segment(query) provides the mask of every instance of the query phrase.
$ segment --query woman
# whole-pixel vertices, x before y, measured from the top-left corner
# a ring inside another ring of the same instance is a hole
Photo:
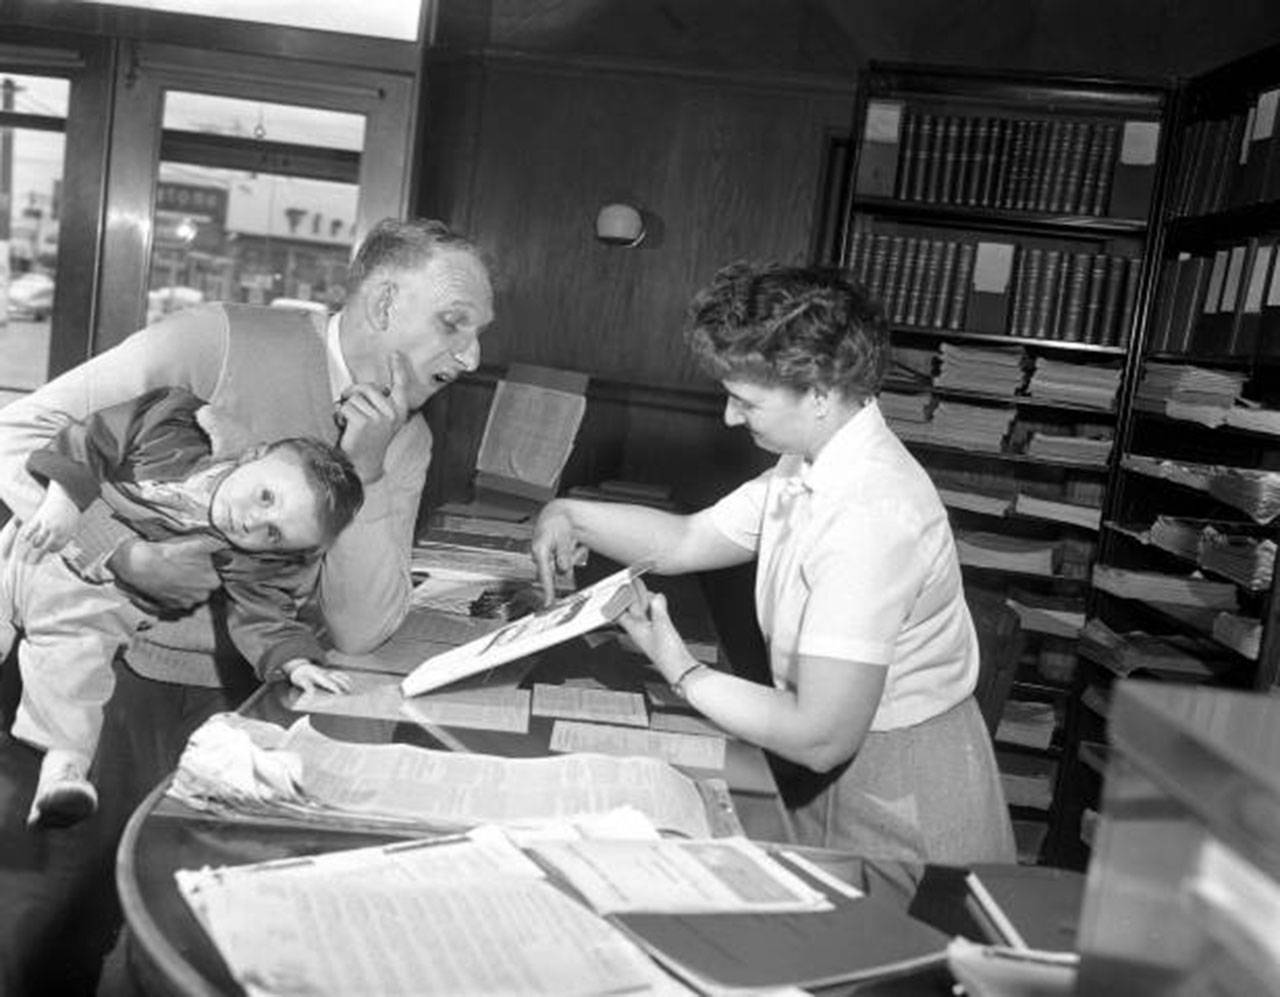
[[[688,340],[701,365],[728,393],[724,421],[747,428],[759,448],[782,455],[774,467],[701,512],[685,517],[640,507],[557,499],[544,508],[536,524],[532,550],[545,586],[554,563],[566,569],[578,544],[625,563],[651,557],[662,574],[717,568],[757,559],[755,607],[768,646],[773,688],[716,671],[694,661],[672,624],[662,595],[640,598],[621,623],[679,693],[724,730],[828,778],[819,795],[791,811],[804,844],[850,849],[866,856],[958,864],[1014,860],[1012,832],[987,731],[972,694],[978,671],[978,650],[946,513],[926,473],[887,427],[875,400],[887,368],[888,336],[882,312],[847,274],[829,269],[736,264],[722,270],[691,304]]]

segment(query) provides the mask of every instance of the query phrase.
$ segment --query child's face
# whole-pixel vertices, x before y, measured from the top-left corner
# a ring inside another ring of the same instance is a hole
[[[318,547],[324,538],[316,511],[316,498],[301,466],[289,450],[275,450],[265,455],[248,458],[231,470],[217,486],[210,503],[210,521],[235,547],[248,551],[294,551]]]

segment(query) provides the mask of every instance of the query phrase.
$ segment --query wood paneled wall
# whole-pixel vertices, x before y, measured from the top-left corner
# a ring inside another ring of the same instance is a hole
[[[446,218],[475,238],[492,255],[497,282],[497,320],[483,338],[484,360],[499,370],[513,360],[584,371],[595,378],[578,453],[565,476],[566,485],[610,476],[671,483],[683,499],[698,504],[763,466],[744,434],[723,428],[718,390],[694,369],[683,343],[682,320],[689,298],[720,266],[737,259],[803,261],[810,256],[828,138],[848,131],[853,103],[853,82],[816,78],[744,79],[657,67],[488,53],[462,56],[435,53],[428,67],[424,159],[419,188],[420,213]],[[429,415],[437,435],[429,502],[465,489],[489,388],[482,379],[453,386],[432,403]],[[607,246],[594,239],[594,218],[601,204],[627,200],[645,214],[648,235],[636,249]]]

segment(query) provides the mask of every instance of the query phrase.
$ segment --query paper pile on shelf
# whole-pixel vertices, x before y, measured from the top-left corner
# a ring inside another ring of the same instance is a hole
[[[903,393],[883,390],[878,397],[878,404],[885,419],[893,429],[901,422],[924,423],[929,420],[929,410],[934,397],[927,392],[915,393]]]
[[[1056,763],[1024,755],[1009,753],[1001,758],[1000,777],[1007,803],[1011,805],[1046,810],[1052,805],[1053,789],[1056,774]]]
[[[1057,723],[1056,711],[1053,703],[1016,700],[1011,699],[1006,702],[997,726],[996,739],[1008,743],[1043,749],[1049,748]]]
[[[1206,640],[1184,635],[1158,636],[1139,631],[1117,633],[1098,618],[1090,618],[1082,631],[1079,647],[1081,654],[1123,678],[1138,670],[1180,678],[1208,679],[1221,669],[1223,663],[1221,652]]]
[[[938,487],[938,494],[944,504],[949,508],[993,516],[1003,517],[1009,513],[1012,503],[1008,496],[997,496],[963,490]]]
[[[1280,411],[1265,408],[1240,405],[1226,411],[1224,419],[1226,425],[1236,428],[1271,435],[1280,435]]]
[[[1060,547],[1057,543],[984,532],[967,531],[956,534],[955,539],[960,564],[971,567],[998,569],[1022,573],[1048,576],[1054,574],[1060,559]]]
[[[890,357],[891,366],[889,376],[890,380],[918,383],[930,383],[933,376],[937,354],[935,350],[892,346]]]
[[[1121,466],[1133,472],[1171,481],[1189,488],[1210,493],[1221,501],[1244,512],[1260,524],[1270,523],[1280,512],[1280,472],[1238,467],[1172,461],[1139,454],[1127,454],[1122,459]]]
[[[1013,505],[1013,511],[1019,515],[1066,523],[1097,531],[1101,524],[1101,509],[1092,507],[1046,499],[1025,493],[1017,493]]]
[[[937,405],[931,421],[921,424],[900,423],[894,427],[899,436],[908,441],[927,442],[966,449],[999,453],[1016,417],[1016,410],[944,401]]]
[[[1226,420],[1226,414],[1238,403],[1245,379],[1242,372],[1214,370],[1188,365],[1150,362],[1145,367],[1134,398],[1134,406],[1141,410],[1162,413],[1173,418],[1194,421],[1210,427],[1222,425]]]
[[[1215,639],[1251,660],[1257,660],[1259,656],[1263,629],[1261,620],[1230,613],[1223,612],[1218,614],[1213,620],[1212,633]]]
[[[1027,455],[1053,461],[1094,466],[1105,466],[1110,455],[1113,443],[1111,439],[1076,436],[1057,435],[1041,432],[1033,432],[1030,437],[1025,451]]]
[[[1028,384],[1028,396],[1051,403],[1077,405],[1109,411],[1114,408],[1122,371],[1114,367],[1064,362],[1041,357],[1035,361],[1035,367]]]
[[[1231,583],[1208,580],[1196,575],[1185,576],[1120,568],[1111,565],[1095,564],[1093,570],[1093,583],[1095,587],[1120,597],[1133,599],[1148,603],[1233,611],[1238,608],[1237,587]]]
[[[1085,622],[1084,602],[1082,598],[1067,596],[1043,595],[1027,592],[1014,592],[1005,601],[1016,612],[1022,629],[1073,640],[1078,635]]]
[[[1272,586],[1277,546],[1273,540],[1225,533],[1211,526],[1206,526],[1202,533],[1197,559],[1200,566],[1229,578],[1252,591],[1265,591]]]
[[[1021,348],[985,348],[960,346],[947,342],[941,345],[939,372],[933,381],[937,387],[979,392],[1002,397],[1013,397],[1021,390],[1026,380],[1025,355]]]

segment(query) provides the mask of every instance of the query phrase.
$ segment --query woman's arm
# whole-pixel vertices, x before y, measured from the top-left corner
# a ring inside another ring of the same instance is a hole
[[[669,618],[663,595],[638,599],[619,621],[657,666],[669,683],[676,683],[693,707],[731,734],[820,773],[834,768],[855,754],[867,733],[883,693],[886,670],[884,666],[833,658],[800,655],[794,689],[781,689],[756,683],[702,666],[691,656]]]
[[[680,515],[644,506],[557,498],[544,507],[536,521],[531,549],[545,597],[553,596],[553,571],[569,571],[577,548],[584,547],[625,564],[651,559],[657,574],[677,574],[742,564],[754,558],[754,552],[727,539],[713,524],[707,512]]]

